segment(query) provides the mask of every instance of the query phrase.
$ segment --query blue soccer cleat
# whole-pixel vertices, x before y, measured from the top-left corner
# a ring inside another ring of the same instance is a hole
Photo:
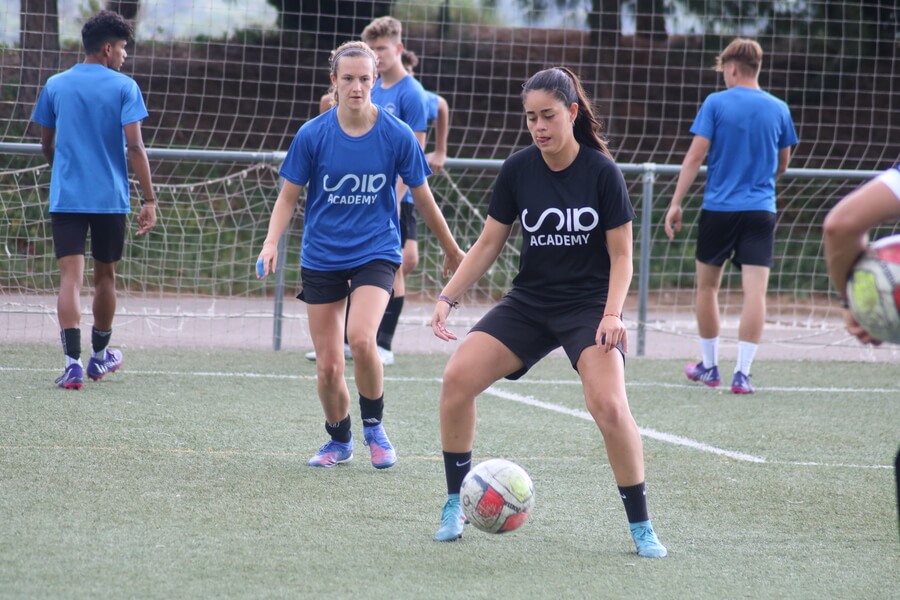
[[[740,371],[734,372],[734,374],[731,386],[732,393],[737,394],[750,394],[754,393],[754,389],[750,382],[750,376]]]
[[[61,388],[66,389],[80,390],[83,386],[83,378],[84,374],[82,365],[78,363],[72,363],[66,367],[63,374],[55,380],[56,385]]]
[[[339,464],[349,462],[353,457],[353,443],[352,439],[348,442],[344,443],[333,440],[331,440],[319,448],[318,452],[308,462],[308,466],[329,468]]]
[[[638,555],[647,558],[662,558],[667,556],[667,549],[662,545],[654,531],[650,521],[642,521],[644,522],[630,523],[629,525],[633,538],[635,542]]]
[[[123,365],[123,356],[121,350],[111,349],[107,349],[103,359],[97,359],[92,357],[89,362],[87,368],[87,375],[92,381],[97,381],[103,378],[108,373],[116,372]]]
[[[396,453],[384,430],[382,422],[376,425],[364,427],[364,431],[365,445],[369,447],[372,465],[377,469],[384,469],[393,466],[397,461]]]
[[[705,368],[702,361],[695,364],[687,364],[684,371],[688,379],[692,381],[699,381],[710,387],[718,387],[722,381],[717,366]]]
[[[464,525],[466,520],[459,499],[459,494],[449,494],[442,511],[441,526],[433,537],[434,541],[443,542],[449,542],[458,540],[462,537]]]

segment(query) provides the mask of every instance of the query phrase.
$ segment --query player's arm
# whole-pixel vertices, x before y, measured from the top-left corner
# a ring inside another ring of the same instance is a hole
[[[900,200],[886,184],[876,179],[868,182],[841,200],[827,215],[824,222],[824,252],[829,276],[833,286],[843,299],[848,276],[857,259],[865,251],[868,231],[879,224],[900,219]]]
[[[124,130],[128,160],[141,188],[142,198],[141,207],[138,217],[138,229],[134,235],[140,236],[147,233],[155,227],[157,221],[156,210],[156,199],[152,184],[151,172],[148,157],[143,143],[140,120],[124,125]]]
[[[439,242],[445,253],[444,264],[444,275],[455,272],[462,260],[465,254],[460,248],[452,234],[443,215],[440,210],[426,181],[421,185],[411,189],[416,209]]]
[[[55,145],[56,129],[41,126],[41,130],[40,143],[42,152],[48,163],[52,168],[55,151]]]
[[[791,147],[780,148],[778,155],[778,163],[777,170],[775,176],[778,177],[784,173],[787,169],[790,161],[791,151]]]
[[[277,267],[277,250],[278,242],[290,223],[297,205],[303,186],[285,180],[272,211],[266,237],[257,261],[263,261],[262,272],[262,277],[275,271]]]
[[[483,276],[496,260],[510,235],[512,225],[503,224],[488,215],[483,229],[477,240],[466,254],[459,267],[439,295],[446,299],[450,302],[456,302],[459,297]],[[446,329],[446,323],[450,310],[450,303],[438,300],[432,319],[432,326],[434,334],[439,338],[445,341],[457,339],[456,335]]]
[[[681,231],[682,221],[682,203],[688,191],[693,184],[702,165],[711,144],[711,140],[703,136],[695,135],[683,161],[674,193],[665,217],[665,233],[670,240],[674,239],[674,234]]]
[[[449,105],[443,97],[438,94],[438,114],[434,124],[435,134],[435,150],[426,156],[430,166],[435,173],[442,171],[447,157],[449,130]]]
[[[607,231],[605,235],[607,248],[610,258],[610,266],[609,283],[604,313],[597,331],[596,342],[604,347],[607,352],[615,348],[617,344],[622,343],[625,351],[628,349],[627,330],[621,317],[633,274],[633,233],[632,222],[630,221],[622,225]]]

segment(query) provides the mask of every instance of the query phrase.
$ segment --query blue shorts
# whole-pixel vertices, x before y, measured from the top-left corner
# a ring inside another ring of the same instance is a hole
[[[604,305],[600,302],[583,302],[554,309],[533,307],[522,300],[506,295],[476,323],[470,331],[479,331],[492,336],[513,352],[523,363],[523,368],[507,375],[506,379],[515,380],[521,377],[546,355],[562,346],[573,368],[577,371],[577,363],[584,349],[595,345],[596,333],[604,313]],[[616,347],[624,358],[624,349],[621,344]]]
[[[700,215],[697,246],[695,257],[699,262],[715,266],[722,266],[729,258],[738,269],[744,264],[755,266],[773,267],[776,215],[768,211],[741,211],[735,212],[711,211],[704,209]]]
[[[394,276],[400,265],[386,260],[378,259],[353,268],[334,271],[319,271],[305,268],[301,268],[302,291],[296,297],[308,304],[327,304],[347,298],[354,290],[362,286],[369,285],[379,287],[391,294],[393,289]]]

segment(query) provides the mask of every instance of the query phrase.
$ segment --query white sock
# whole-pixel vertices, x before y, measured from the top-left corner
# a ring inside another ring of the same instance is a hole
[[[72,364],[78,364],[83,367],[80,357],[79,359],[74,359],[71,357],[67,355],[65,355],[66,364],[66,368]]]
[[[738,346],[738,350],[737,363],[735,367],[735,373],[739,371],[748,376],[749,376],[752,363],[759,345],[749,342],[739,341]]]
[[[700,338],[703,366],[707,369],[718,365],[718,344],[719,340],[718,336],[713,338]]]
[[[106,352],[107,348],[105,346],[104,348],[97,352],[92,351],[91,356],[92,354],[92,358],[99,360],[104,360],[106,355]]]

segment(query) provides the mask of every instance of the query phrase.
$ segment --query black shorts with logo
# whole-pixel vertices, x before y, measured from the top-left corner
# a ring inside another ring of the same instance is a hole
[[[365,285],[370,285],[382,288],[390,294],[393,289],[394,276],[400,265],[387,260],[378,259],[353,268],[334,271],[323,271],[301,268],[302,291],[296,297],[309,304],[326,304],[338,301],[348,297],[356,289]]]
[[[417,226],[418,222],[414,203],[401,202],[400,211],[400,223],[401,247],[405,246],[406,240],[417,241]]]
[[[773,267],[776,215],[768,211],[739,211],[735,212],[713,211],[703,209],[700,215],[696,259],[702,263],[721,267],[729,258],[738,269],[744,264],[754,266]]]
[[[99,262],[111,264],[121,260],[123,253],[128,214],[106,214],[53,212],[51,216],[51,225],[56,259],[68,256],[85,254],[88,231],[90,231],[92,257]]]
[[[575,303],[557,308],[536,307],[510,295],[506,295],[475,324],[470,331],[484,332],[495,338],[512,351],[524,364],[523,368],[513,373],[506,375],[506,379],[515,380],[520,378],[546,355],[559,347],[563,348],[573,368],[577,370],[577,362],[585,348],[595,345],[596,332],[603,317],[605,300]],[[616,347],[624,358],[624,349],[621,344]]]

